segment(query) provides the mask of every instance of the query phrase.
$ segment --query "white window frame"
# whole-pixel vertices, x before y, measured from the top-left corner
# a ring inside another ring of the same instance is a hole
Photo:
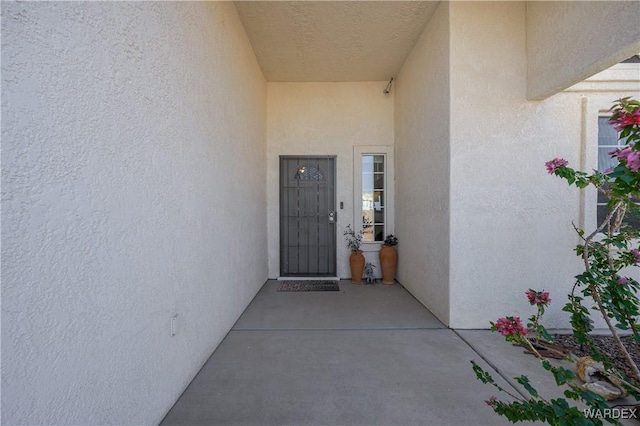
[[[597,135],[597,154],[596,158],[597,164],[596,169],[599,169],[600,151],[600,147],[606,147],[610,148],[608,151],[621,147],[618,145],[615,146],[611,145],[600,145],[600,123],[601,119],[609,119],[612,115],[606,112],[600,112],[597,117],[597,124],[598,128]],[[597,213],[600,206],[606,205],[606,203],[602,203],[598,202],[598,198],[596,195],[596,219],[597,217]],[[619,138],[615,141],[619,143]],[[602,173],[605,170],[601,170]]]
[[[598,149],[598,157],[597,155],[598,167],[599,168],[600,151],[600,147],[605,147],[609,148],[608,151],[610,151],[617,148],[621,148],[628,145],[627,144],[619,145],[620,141],[619,137],[621,132],[617,132],[617,140],[616,138],[617,145],[600,145],[600,120],[604,118],[608,120],[613,116],[610,112],[601,112],[598,116],[598,139],[597,143]],[[602,203],[598,202],[596,197],[596,217],[597,213],[599,207],[608,204],[606,203]],[[604,170],[599,170],[602,172]]]
[[[608,93],[604,96],[582,97],[582,123],[581,154],[580,163],[575,168],[582,170],[598,170],[598,165],[599,130],[598,123],[601,117],[609,117],[612,115],[609,109],[614,99],[621,98],[623,95]],[[580,192],[580,211],[578,223],[579,227],[589,232],[597,228],[597,210],[598,203],[597,198],[597,189],[590,185]],[[601,236],[605,234],[600,233]]]
[[[582,97],[582,116],[581,159],[580,163],[574,167],[580,170],[598,170],[598,155],[599,139],[598,122],[600,118],[611,114],[608,110],[612,103],[612,99],[616,99],[615,94],[601,98],[599,96],[592,98]],[[594,230],[597,226],[597,189],[591,186],[589,186],[580,192],[580,213],[578,223],[579,227],[586,230]]]
[[[353,196],[354,208],[354,230],[357,232],[363,229],[362,190],[362,155],[381,155],[385,156],[385,179],[384,183],[385,189],[385,237],[389,234],[394,234],[394,189],[395,185],[394,164],[394,150],[393,146],[383,145],[385,146],[354,146],[354,156],[353,160],[354,168],[354,192]],[[362,242],[362,251],[378,251],[382,243],[381,241],[371,242]]]

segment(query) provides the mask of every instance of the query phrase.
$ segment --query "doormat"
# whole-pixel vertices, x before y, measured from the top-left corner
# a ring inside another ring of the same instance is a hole
[[[339,291],[339,283],[336,281],[283,281],[280,285],[277,291],[280,292],[296,292],[319,291]]]

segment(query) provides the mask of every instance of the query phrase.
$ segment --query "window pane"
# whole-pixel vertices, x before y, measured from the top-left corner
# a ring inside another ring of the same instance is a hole
[[[599,191],[598,190],[597,197],[597,203],[600,204],[607,204],[609,200],[607,196],[601,192]]]
[[[609,152],[621,145],[618,139],[618,134],[612,126],[608,124],[609,117],[599,117],[598,122],[598,170],[602,172],[606,171],[608,169],[612,169],[617,165],[618,161],[610,157]]]
[[[362,187],[363,193],[372,193],[373,189],[374,189],[373,180],[373,175],[374,174],[370,173],[363,172],[362,181]]]
[[[376,173],[373,178],[374,180],[374,188],[377,189],[384,189],[384,174],[382,173]]]
[[[375,225],[375,241],[384,241],[384,225]]]
[[[374,241],[373,230],[374,230],[373,226],[373,222],[372,219],[368,218],[367,219],[363,218],[363,241],[367,241],[371,242]]]
[[[636,229],[640,228],[640,212],[637,210],[627,210],[624,221],[625,224],[630,225],[632,229]],[[600,225],[606,218],[610,211],[609,207],[606,205],[597,205],[597,215],[598,225]],[[606,229],[602,232],[606,232]]]
[[[373,156],[369,155],[363,155],[362,160],[362,171],[368,173],[373,173]]]
[[[613,170],[617,165],[619,161],[615,158],[611,158],[608,153],[616,147],[598,147],[598,170],[602,172],[609,170]]]
[[[614,127],[608,124],[609,117],[599,117],[598,124],[598,142],[599,146],[606,145],[615,147],[619,145],[618,138],[618,134]]]
[[[371,190],[364,190],[363,188],[362,198],[363,202],[362,206],[363,210],[373,210],[374,208],[374,192]]]
[[[608,207],[605,205],[598,205],[597,210],[597,218],[598,224],[601,224],[605,219],[609,211]]]
[[[373,225],[374,221],[374,211],[372,210],[363,210],[363,226],[369,226]]]
[[[385,172],[384,161],[384,156],[382,155],[376,155],[374,156],[373,157],[374,167],[374,171],[376,172],[380,172],[384,173]]]
[[[640,227],[640,214],[637,210],[631,211],[628,210],[626,215],[625,222],[626,223],[632,227],[632,229],[639,229]]]
[[[382,209],[374,212],[374,221],[375,223],[384,224],[384,210]]]

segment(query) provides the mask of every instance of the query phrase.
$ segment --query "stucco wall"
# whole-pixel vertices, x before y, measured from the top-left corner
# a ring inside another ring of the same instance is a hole
[[[399,238],[399,260],[397,276],[399,281],[443,322],[449,324],[449,194],[450,187],[449,142],[450,135],[449,26],[449,3],[442,2],[396,78],[395,91],[396,205],[396,232]]]
[[[640,2],[633,1],[532,1],[526,3],[526,19],[528,94],[529,99],[542,99],[583,80],[602,70],[626,59],[640,51]]]
[[[279,155],[337,155],[337,181],[336,185],[338,209],[337,236],[337,273],[339,277],[350,278],[348,259],[349,254],[343,235],[346,226],[354,223],[353,167],[354,145],[393,145],[393,92],[387,95],[382,93],[388,82],[308,83],[285,83],[269,82],[267,86],[267,146],[267,191],[270,195],[267,200],[269,259],[269,277],[276,278],[280,275],[279,242]],[[367,259],[376,262],[377,250],[367,254]],[[340,202],[344,202],[344,209],[339,209]]]
[[[504,315],[529,316],[532,312],[523,292],[529,288],[551,290],[553,302],[545,323],[551,327],[568,327],[567,316],[560,311],[581,264],[571,250],[578,241],[571,224],[572,219],[578,223],[586,217],[593,224],[595,210],[584,209],[589,199],[563,181],[546,173],[544,162],[555,157],[565,157],[571,165],[589,170],[595,164],[593,131],[599,108],[606,110],[613,100],[633,93],[616,91],[601,93],[564,92],[538,102],[527,102],[525,8],[523,3],[504,2],[492,3],[471,3],[453,2],[451,8],[451,81],[451,325],[457,328],[487,328],[491,320]],[[587,143],[588,131],[592,142]]]
[[[150,424],[159,422],[264,282],[267,273],[265,204],[266,116],[266,84],[231,2],[187,3],[2,2],[2,422],[8,424]],[[170,337],[170,317],[177,314],[177,335]]]

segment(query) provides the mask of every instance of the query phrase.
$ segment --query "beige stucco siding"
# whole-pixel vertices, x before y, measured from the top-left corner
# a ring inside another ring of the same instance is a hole
[[[589,170],[595,167],[594,152],[597,146],[597,118],[599,110],[605,110],[619,97],[639,94],[636,77],[636,91],[615,84],[602,86],[594,92],[576,91],[559,93],[542,101],[527,101],[527,41],[525,32],[526,10],[524,4],[508,2],[488,3],[456,3],[451,6],[451,95],[451,324],[455,328],[484,328],[499,316],[510,315],[529,316],[532,311],[523,293],[529,288],[551,291],[554,302],[546,316],[546,325],[553,327],[568,327],[568,317],[561,309],[581,265],[571,249],[579,242],[570,222],[593,224],[595,219],[595,199],[546,173],[544,162],[555,157],[564,157],[572,166]]]
[[[397,78],[395,99],[396,179],[396,229],[400,242],[398,247],[399,255],[398,280],[442,321],[448,325],[450,299],[449,290],[450,250],[449,237],[450,163],[450,120],[449,3],[441,3],[404,65]]]
[[[231,2],[118,3],[64,2],[60,3],[3,2],[2,7],[2,370],[2,422],[9,424],[158,424],[267,278],[266,218],[259,207],[265,205],[266,121],[266,83]],[[170,317],[176,315],[176,336],[170,337]]]
[[[528,99],[543,99],[556,93],[640,52],[640,2],[634,1],[526,1],[526,24],[527,58],[526,75],[528,76],[527,95]]]

